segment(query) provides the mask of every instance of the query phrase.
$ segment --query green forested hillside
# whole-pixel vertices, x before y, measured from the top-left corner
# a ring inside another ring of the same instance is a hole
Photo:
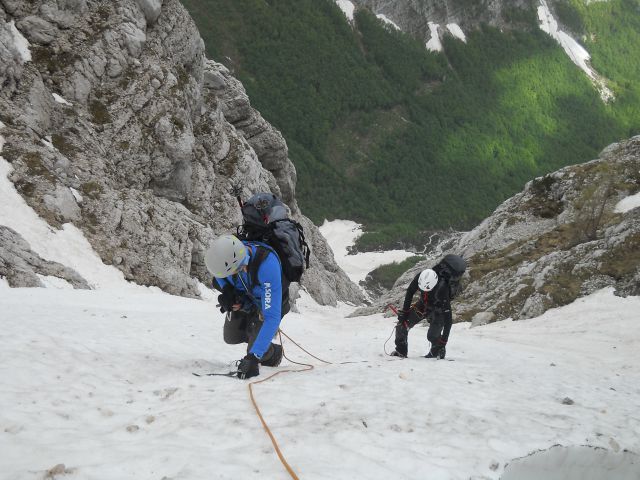
[[[521,31],[504,32],[488,27],[467,34],[467,44],[449,37],[444,40],[446,54],[428,52],[421,43],[380,23],[370,12],[358,11],[352,28],[332,0],[182,0],[199,25],[209,56],[227,65],[244,84],[255,107],[285,135],[298,173],[298,199],[304,212],[316,222],[340,217],[365,223],[369,234],[362,238],[362,247],[418,238],[421,231],[446,228],[469,228],[487,216],[501,201],[520,190],[527,180],[566,165],[592,159],[604,145],[640,131],[639,98],[640,11],[636,0],[618,0],[586,6],[582,0],[566,0],[561,13],[584,38],[596,68],[609,79],[619,99],[606,106],[591,83],[551,38],[537,28],[535,10],[512,13],[526,27]]]

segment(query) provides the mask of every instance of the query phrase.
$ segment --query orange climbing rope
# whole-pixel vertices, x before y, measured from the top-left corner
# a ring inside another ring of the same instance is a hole
[[[288,463],[285,458],[271,430],[267,424],[261,412],[254,395],[253,386],[267,381],[283,373],[289,373],[310,371],[314,369],[314,365],[294,361],[286,356],[282,339],[282,335],[285,337],[301,350],[313,358],[323,363],[330,365],[337,365],[332,362],[324,360],[312,354],[281,330],[278,331],[280,342],[283,348],[283,356],[291,363],[305,367],[301,369],[287,369],[276,372],[263,379],[249,383],[248,387],[250,399],[259,418],[266,432],[270,439],[278,457],[292,479],[299,480],[299,478]],[[352,361],[336,363],[339,365],[353,363],[365,363],[369,361]]]
[[[330,364],[329,362],[322,360],[310,353],[279,329],[280,342],[283,347],[283,356],[292,363],[306,367],[301,369],[287,369],[276,372],[263,379],[249,383],[248,387],[250,399],[259,418],[266,432],[270,439],[278,457],[292,479],[299,480],[299,478],[288,463],[285,458],[271,430],[267,424],[261,412],[254,395],[253,386],[267,381],[283,373],[289,373],[309,371],[314,369],[314,365],[297,362],[290,359],[286,356],[282,339],[282,334],[299,348],[309,355],[318,360],[325,363]]]

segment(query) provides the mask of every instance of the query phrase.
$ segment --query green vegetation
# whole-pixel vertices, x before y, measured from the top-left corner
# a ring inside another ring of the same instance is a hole
[[[401,275],[421,261],[426,258],[422,256],[412,256],[401,262],[397,262],[380,266],[368,274],[364,284],[369,291],[380,292],[391,289],[396,281]]]
[[[585,27],[584,45],[591,55],[594,68],[608,80],[608,85],[616,95],[616,99],[609,110],[614,120],[625,129],[623,136],[629,137],[640,133],[640,60],[640,0],[610,0],[606,2],[591,2],[587,5],[584,0],[567,0],[581,14]]]
[[[385,25],[367,11],[358,11],[353,28],[331,0],[182,0],[198,23],[210,57],[225,63],[244,84],[255,107],[284,134],[298,172],[298,200],[305,213],[318,224],[324,219],[345,218],[364,223],[368,232],[359,239],[359,249],[390,245],[399,240],[420,243],[421,232],[451,227],[468,229],[484,218],[502,201],[521,189],[526,181],[567,165],[595,158],[602,146],[640,131],[640,62],[627,62],[640,52],[640,11],[635,0],[613,0],[585,5],[582,0],[568,0],[561,15],[572,28],[595,34],[587,44],[596,69],[610,80],[619,100],[605,106],[592,84],[550,37],[535,27],[535,10],[509,9],[508,16],[529,29],[505,33],[488,27],[467,34],[467,43],[448,37],[444,39],[446,56],[426,51],[423,44]]]
[[[585,31],[585,26],[583,18],[578,8],[569,0],[561,0],[554,4],[554,9],[558,19],[562,25],[566,27],[575,35],[582,35]]]

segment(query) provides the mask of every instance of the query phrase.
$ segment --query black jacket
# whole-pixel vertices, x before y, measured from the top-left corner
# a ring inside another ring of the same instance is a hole
[[[421,312],[425,312],[425,305],[428,310],[445,311],[450,310],[451,294],[451,290],[449,285],[448,278],[444,275],[439,274],[436,286],[430,292],[421,292],[421,296],[418,302],[418,308]],[[410,309],[413,297],[418,290],[419,292],[418,283],[420,273],[418,273],[410,284],[407,290],[402,310],[407,311]]]

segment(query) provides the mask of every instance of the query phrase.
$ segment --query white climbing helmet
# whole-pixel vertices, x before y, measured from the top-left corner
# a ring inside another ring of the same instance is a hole
[[[205,263],[210,273],[217,278],[224,278],[236,274],[244,263],[247,256],[247,248],[237,237],[227,234],[219,237],[210,244],[205,256]]]
[[[438,281],[438,275],[434,270],[430,269],[426,269],[421,272],[418,281],[418,286],[420,290],[425,291],[431,291],[436,285]]]

